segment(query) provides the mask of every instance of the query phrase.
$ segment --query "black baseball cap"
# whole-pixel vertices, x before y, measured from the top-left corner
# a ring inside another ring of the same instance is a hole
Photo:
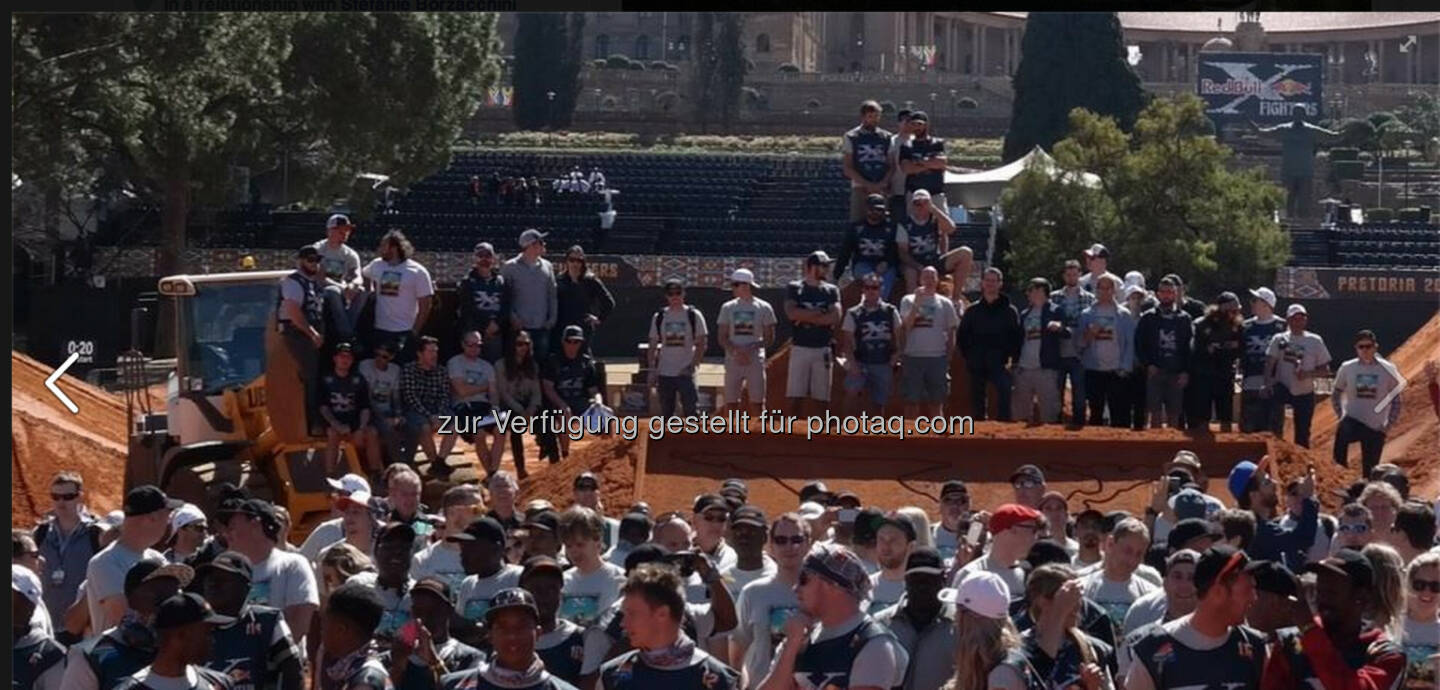
[[[631,512],[624,515],[620,520],[619,529],[622,531],[629,529],[641,528],[648,532],[654,528],[654,521],[646,514],[635,512]]]
[[[1354,587],[1365,589],[1373,585],[1374,578],[1374,568],[1366,557],[1361,553],[1352,549],[1342,548],[1337,551],[1331,556],[1320,561],[1308,563],[1304,568],[1305,572],[1311,572],[1315,573],[1328,572],[1338,574],[1349,579]]]
[[[1105,515],[1099,511],[1094,509],[1087,509],[1075,515],[1075,523],[1078,524],[1089,521],[1100,522],[1103,529],[1107,519]]]
[[[523,582],[532,575],[538,573],[547,571],[552,572],[558,576],[563,576],[564,571],[559,562],[553,558],[548,556],[539,555],[530,557],[524,561],[521,574],[519,580]]]
[[[1026,464],[1016,469],[1009,477],[1009,481],[1013,483],[1016,479],[1025,478],[1032,479],[1039,483],[1045,483],[1045,477],[1043,471],[1037,466],[1033,464]]]
[[[962,480],[949,480],[944,483],[940,491],[940,497],[942,501],[947,495],[957,493],[962,494],[968,497],[968,487]]]
[[[139,561],[128,570],[124,580],[124,593],[128,595],[145,582],[165,577],[171,577],[176,579],[182,589],[188,586],[193,580],[194,572],[190,566],[182,564],[169,564],[159,559],[151,558]]]
[[[217,555],[210,561],[200,565],[197,569],[197,574],[203,576],[212,571],[220,571],[237,575],[249,582],[253,582],[253,567],[249,558],[236,551],[226,551]]]
[[[930,574],[944,576],[947,571],[942,557],[936,548],[927,546],[922,546],[914,548],[907,557],[905,575],[909,575],[913,573],[924,574]]]
[[[538,607],[533,596],[529,591],[522,588],[513,587],[498,591],[491,600],[490,606],[485,613],[486,619],[490,620],[502,610],[511,609],[521,609],[527,611],[538,620]]]
[[[805,484],[801,489],[799,493],[800,502],[806,502],[814,499],[815,495],[822,494],[828,495],[831,493],[823,481],[812,481]]]
[[[227,625],[234,622],[235,618],[217,614],[201,595],[191,592],[182,592],[162,602],[157,610],[153,624],[154,629],[159,630],[173,629],[200,622],[218,625]]]
[[[341,341],[334,346],[334,353],[338,354],[342,352],[353,354],[354,350],[354,345],[348,341]]]
[[[1046,539],[1040,539],[1035,542],[1027,553],[1024,560],[1031,570],[1050,563],[1070,564],[1070,557],[1063,546],[1053,541]]]
[[[805,266],[820,265],[830,265],[835,262],[824,250],[815,250],[806,257]]]
[[[866,507],[859,510],[856,517],[853,530],[853,540],[858,543],[869,543],[874,541],[879,525],[885,521],[885,514],[876,507]]]
[[[768,526],[766,515],[760,507],[753,505],[742,505],[730,514],[730,523],[732,526],[737,525],[748,525],[764,529]]]
[[[1291,597],[1299,595],[1299,585],[1297,577],[1283,564],[1273,561],[1264,560],[1256,562],[1251,570],[1256,580],[1256,587],[1258,591],[1268,592],[1285,597]]]
[[[553,510],[542,510],[527,518],[523,526],[530,530],[539,529],[553,533],[558,533],[559,529],[559,515]]]
[[[878,530],[886,526],[892,526],[898,529],[906,535],[907,540],[912,542],[916,540],[917,536],[913,525],[908,521],[903,519],[896,513],[885,514],[879,521],[874,522],[874,531],[878,535]]]
[[[1178,521],[1172,528],[1167,538],[1167,547],[1171,552],[1184,548],[1187,543],[1198,538],[1205,537],[1220,538],[1222,534],[1217,526],[1207,520],[1196,518],[1191,518]]]
[[[840,490],[834,494],[831,501],[832,505],[841,505],[842,502],[849,501],[856,510],[864,504],[855,492],[848,490]]]
[[[912,122],[917,121],[928,122],[928,115],[923,111],[917,110],[911,112],[909,118]]]
[[[709,493],[702,494],[695,499],[692,512],[696,514],[702,514],[708,510],[716,508],[724,510],[728,513],[730,508],[723,497],[717,494]]]
[[[663,286],[666,292],[669,292],[677,290],[684,290],[684,282],[678,278],[673,277],[665,280]]]
[[[1120,522],[1134,516],[1126,510],[1116,510],[1105,513],[1104,518],[1104,530],[1107,534],[1113,531]]]
[[[566,341],[577,340],[583,341],[586,339],[584,330],[579,325],[569,325],[563,330],[562,339]]]
[[[418,592],[428,592],[440,598],[452,608],[456,606],[455,598],[448,584],[444,579],[432,576],[423,578],[418,581],[412,586],[411,591],[412,596]]]
[[[380,527],[376,536],[376,544],[391,541],[397,541],[410,542],[414,540],[416,535],[413,527],[410,523],[397,521],[388,523]]]
[[[306,244],[297,250],[297,257],[302,259],[309,258],[320,258],[320,252],[315,246]]]
[[[882,195],[878,194],[870,194],[867,198],[867,207],[878,209],[885,209],[888,203],[886,198]]]
[[[506,541],[506,534],[503,526],[493,517],[485,516],[474,520],[460,533],[447,537],[447,541],[457,542],[478,541],[487,541],[499,545],[504,545]]]
[[[572,485],[574,489],[587,489],[598,490],[600,484],[597,477],[594,473],[586,471],[576,476]]]
[[[626,556],[624,560],[624,567],[627,573],[633,570],[640,565],[647,563],[663,562],[672,555],[671,551],[662,545],[654,543],[646,543],[634,547]]]
[[[1247,572],[1255,565],[1244,552],[1226,544],[1215,544],[1202,553],[1196,565],[1193,581],[1199,597],[1203,597],[1210,587],[1227,574],[1238,572]]]
[[[143,485],[130,490],[125,496],[122,507],[125,517],[149,515],[162,510],[174,510],[184,505],[183,501],[170,498],[161,490],[157,487],[152,485]]]

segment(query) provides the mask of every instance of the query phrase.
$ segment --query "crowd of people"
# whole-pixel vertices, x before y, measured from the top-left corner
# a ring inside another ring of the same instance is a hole
[[[1434,686],[1440,654],[1440,558],[1435,507],[1409,495],[1409,478],[1395,465],[1382,465],[1349,488],[1335,515],[1321,513],[1314,476],[1272,476],[1268,460],[1239,462],[1214,478],[1193,452],[1181,451],[1167,464],[1142,515],[1092,510],[1051,489],[1040,466],[1024,465],[1011,474],[1013,497],[999,505],[974,505],[965,481],[945,481],[933,505],[879,506],[854,493],[808,482],[793,508],[777,515],[751,504],[746,481],[729,478],[684,510],[656,514],[643,502],[607,517],[598,476],[587,472],[574,478],[572,495],[517,504],[518,482],[507,472],[445,489],[436,514],[420,502],[422,479],[405,464],[390,465],[377,488],[354,473],[330,481],[333,515],[294,545],[288,516],[270,502],[223,484],[204,508],[175,500],[150,485],[128,491],[121,510],[99,518],[87,510],[84,478],[64,471],[50,483],[53,508],[36,529],[13,531],[12,583],[15,687],[48,690],[291,688],[346,690],[501,688],[905,689],[1393,688]]]

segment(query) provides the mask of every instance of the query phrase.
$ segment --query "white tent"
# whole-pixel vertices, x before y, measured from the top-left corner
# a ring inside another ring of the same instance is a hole
[[[1037,145],[1029,154],[1006,165],[990,170],[966,174],[946,172],[944,179],[948,204],[962,205],[969,209],[993,207],[997,204],[1001,194],[1013,179],[1033,164],[1053,177],[1063,174],[1052,157]],[[1101,183],[1099,177],[1090,173],[1080,173],[1080,181],[1087,186],[1096,187]]]

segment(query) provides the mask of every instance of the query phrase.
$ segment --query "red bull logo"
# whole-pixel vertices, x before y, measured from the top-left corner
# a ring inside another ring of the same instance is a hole
[[[1275,92],[1284,97],[1290,97],[1311,93],[1311,85],[1291,79],[1285,79],[1276,83],[1273,88]]]

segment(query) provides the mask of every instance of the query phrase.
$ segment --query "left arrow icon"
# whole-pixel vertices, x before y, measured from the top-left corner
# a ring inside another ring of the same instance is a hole
[[[73,352],[60,367],[59,367],[45,380],[44,384],[65,406],[72,414],[78,414],[78,407],[64,393],[55,383],[65,372],[71,366],[79,359],[79,352]]]

